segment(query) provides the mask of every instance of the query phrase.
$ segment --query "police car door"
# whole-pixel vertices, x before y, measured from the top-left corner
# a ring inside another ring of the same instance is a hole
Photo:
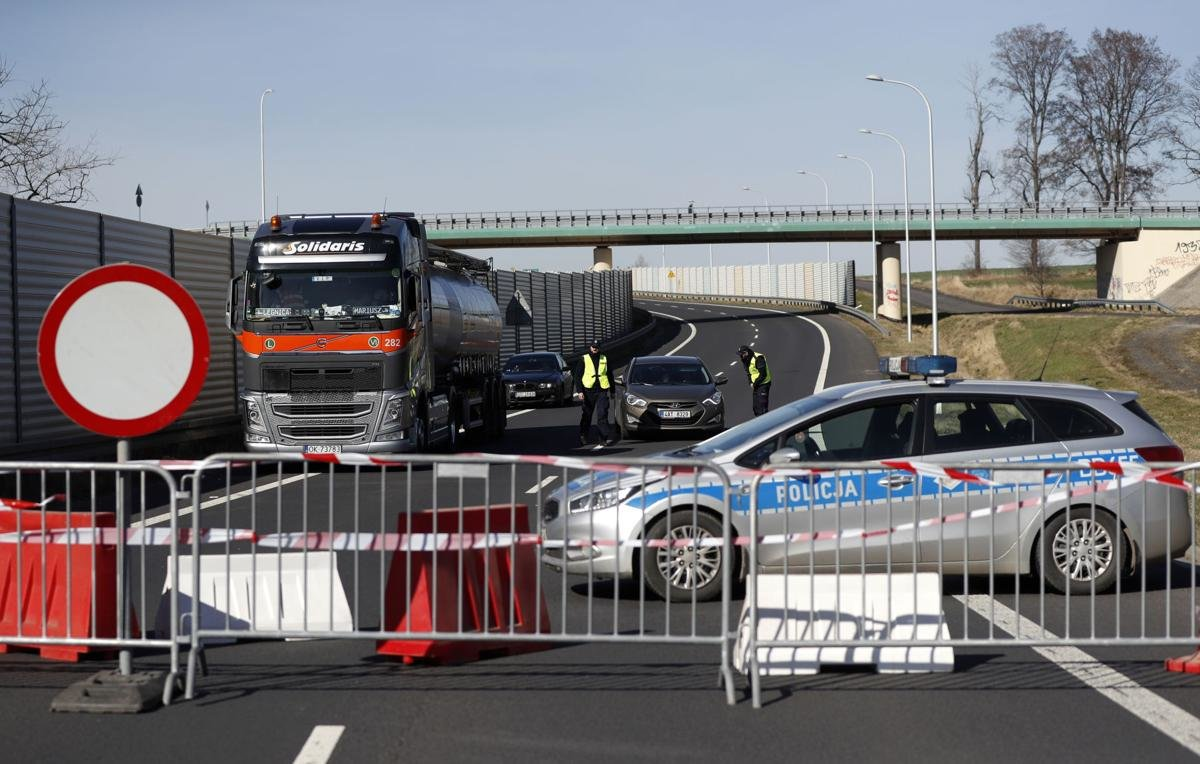
[[[889,541],[892,563],[911,563],[916,555],[911,531],[895,536],[886,534],[865,536],[859,531],[884,531],[912,516],[913,480],[904,472],[881,469],[825,469],[824,464],[909,458],[914,452],[917,398],[908,396],[854,403],[800,425],[777,438],[776,449],[794,449],[800,456],[798,466],[823,470],[812,477],[767,477],[762,480],[758,494],[760,534],[818,534],[818,539],[796,539],[760,548],[759,563],[768,568],[796,570],[857,566],[879,569],[889,561]]]
[[[1017,553],[1018,512],[986,513],[973,517],[965,513],[1041,497],[1043,477],[1039,470],[1021,470],[1020,462],[1042,462],[1060,460],[1066,457],[1066,448],[1040,421],[1023,401],[1015,396],[960,393],[952,388],[945,392],[926,395],[922,461],[952,467],[974,462],[997,463],[996,469],[968,471],[999,483],[992,487],[926,476],[919,477],[919,517],[925,520],[944,520],[920,529],[920,559],[922,563],[950,563],[957,568],[967,554],[967,560],[976,563],[977,572],[987,573],[989,559],[999,560]],[[1045,491],[1055,490],[1059,477],[1049,475]],[[1020,511],[1024,526],[1036,509]]]

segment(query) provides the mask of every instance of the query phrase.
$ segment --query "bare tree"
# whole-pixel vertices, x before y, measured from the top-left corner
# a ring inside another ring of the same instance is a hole
[[[1052,199],[1061,189],[1063,178],[1061,159],[1050,130],[1053,106],[1063,81],[1065,68],[1074,50],[1074,44],[1065,30],[1050,30],[1041,24],[1015,27],[997,36],[993,42],[992,60],[997,73],[990,83],[1015,104],[1015,142],[1004,152],[1003,179],[1024,205],[1036,207]],[[1036,284],[1045,282],[1050,273],[1043,252],[1044,248],[1037,238],[1013,243],[1008,246],[1009,258]]]
[[[986,96],[978,65],[972,64],[967,67],[963,84],[971,97],[971,104],[968,110],[974,130],[968,141],[968,154],[967,171],[968,185],[964,193],[964,198],[971,206],[973,212],[980,208],[983,181],[985,177],[990,180],[994,190],[995,180],[990,158],[983,150],[986,128],[990,122],[997,120],[998,116],[992,104]],[[972,244],[973,267],[976,272],[982,270],[981,241],[977,238]]]
[[[1098,202],[1121,205],[1138,198],[1148,198],[1160,188],[1158,178],[1164,167],[1158,152],[1173,134],[1172,117],[1178,106],[1179,90],[1175,77],[1179,62],[1160,48],[1156,40],[1127,30],[1094,30],[1083,53],[1070,57],[1065,92],[1055,108],[1055,131],[1063,147],[1073,186],[1087,188]]]
[[[1167,159],[1182,162],[1189,174],[1192,181],[1200,181],[1200,56],[1187,73],[1181,94],[1180,105],[1180,116],[1170,136],[1171,147],[1166,154]]]
[[[50,108],[53,96],[44,80],[15,95],[0,98],[0,187],[20,197],[54,204],[73,204],[91,198],[88,186],[92,173],[98,168],[111,165],[116,157],[98,154],[91,139],[81,146],[72,146],[65,143],[64,134],[67,124]],[[0,59],[0,92],[12,81],[12,68]]]

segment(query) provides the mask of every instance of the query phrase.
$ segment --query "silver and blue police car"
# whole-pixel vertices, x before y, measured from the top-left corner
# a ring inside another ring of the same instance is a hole
[[[766,476],[757,484],[758,535],[820,533],[819,540],[761,544],[757,555],[763,572],[872,572],[930,570],[948,573],[1038,575],[1056,592],[1104,592],[1141,564],[1179,556],[1192,540],[1186,492],[1149,482],[1090,492],[1088,486],[1104,487],[1112,474],[1019,468],[1023,462],[1180,462],[1184,453],[1138,403],[1136,394],[1071,384],[946,379],[957,363],[945,355],[882,359],[881,368],[898,378],[840,385],[784,406],[666,457],[703,459],[732,477],[728,503],[722,482],[713,476],[649,479],[612,473],[586,476],[553,493],[542,506],[543,532],[550,539],[612,539],[624,543],[547,548],[542,561],[556,570],[628,578],[644,574],[647,587],[659,596],[680,600],[718,598],[726,564],[736,578],[747,567],[744,551],[726,555],[719,543],[644,548],[642,539],[720,540],[727,503],[734,536],[750,534],[752,470],[873,461],[915,461],[946,466],[987,463],[992,486],[895,469],[830,469],[806,477]],[[1020,509],[1001,513],[981,511],[1020,501]]]

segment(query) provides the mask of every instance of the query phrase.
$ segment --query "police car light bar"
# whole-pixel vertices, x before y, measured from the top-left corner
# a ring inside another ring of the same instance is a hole
[[[932,384],[943,384],[945,376],[957,372],[957,359],[951,356],[941,355],[928,355],[926,356],[903,356],[881,357],[879,361],[879,371],[894,379],[901,378],[907,378],[911,375],[921,375]]]

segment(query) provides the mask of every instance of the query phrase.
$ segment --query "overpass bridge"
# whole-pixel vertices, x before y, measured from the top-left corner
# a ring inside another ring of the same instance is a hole
[[[813,205],[768,207],[758,206],[670,208],[609,208],[605,209],[420,213],[431,240],[448,247],[467,249],[541,247],[592,247],[594,262],[602,267],[612,265],[612,246],[872,241],[872,211],[869,205],[828,207]],[[975,208],[962,204],[911,207],[910,229],[913,240],[928,239],[930,226],[935,223],[939,240],[1092,239],[1102,242],[1097,249],[1097,296],[1112,299],[1160,299],[1169,288],[1172,307],[1200,307],[1200,202],[1171,201],[1112,206],[1081,202],[1035,207],[995,205]],[[905,206],[898,204],[877,205],[874,225],[879,273],[887,260],[899,260],[898,243],[904,239]],[[217,222],[204,232],[242,238],[253,237],[258,221]]]

